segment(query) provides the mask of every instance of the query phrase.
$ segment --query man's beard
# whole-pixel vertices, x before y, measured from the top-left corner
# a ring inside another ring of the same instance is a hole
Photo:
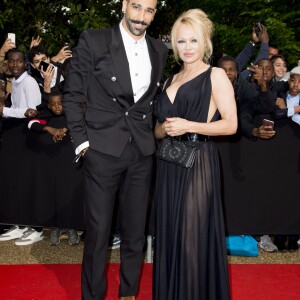
[[[125,19],[126,25],[128,29],[133,35],[138,36],[142,36],[146,30],[149,26],[151,24],[144,23],[146,22],[130,19],[125,17]],[[132,26],[132,23],[137,24],[141,24],[145,26],[145,27],[141,29],[137,29]]]

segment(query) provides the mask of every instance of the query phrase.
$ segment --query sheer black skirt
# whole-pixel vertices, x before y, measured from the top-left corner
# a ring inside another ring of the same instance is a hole
[[[220,193],[220,185],[219,162],[218,154],[212,142],[199,142],[196,161],[192,169],[187,169],[159,160],[155,193],[155,201],[156,225],[153,282],[153,300],[213,300],[230,299],[226,250],[222,208]]]

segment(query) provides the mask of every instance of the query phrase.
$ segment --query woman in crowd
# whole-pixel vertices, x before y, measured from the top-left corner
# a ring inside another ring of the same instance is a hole
[[[198,9],[192,9],[182,14],[175,23],[172,29],[172,44],[174,52],[176,58],[180,57],[183,63],[183,68],[178,73],[167,80],[157,106],[156,112],[158,120],[155,130],[156,138],[162,139],[168,136],[183,140],[190,140],[197,147],[195,163],[191,168],[186,168],[162,160],[158,161],[157,179],[155,193],[156,215],[156,228],[154,268],[153,300],[185,300],[230,299],[223,218],[220,194],[220,180],[218,154],[213,143],[209,140],[209,136],[222,135],[229,135],[235,133],[237,128],[237,118],[233,87],[223,70],[219,68],[212,68],[208,63],[212,50],[211,34],[213,29],[213,25],[204,12]]]
[[[274,80],[277,81],[287,81],[289,78],[289,72],[287,72],[287,61],[284,56],[283,56],[279,54],[277,55],[273,55],[270,60],[271,60],[272,63],[274,68]]]

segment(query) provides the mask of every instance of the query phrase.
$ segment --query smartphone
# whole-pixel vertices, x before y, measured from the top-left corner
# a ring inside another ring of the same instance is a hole
[[[266,119],[263,119],[263,127],[269,126],[270,127],[271,125],[271,128],[265,128],[265,130],[269,131],[273,131],[274,129],[274,122],[270,120]]]
[[[44,61],[41,61],[39,67],[40,70],[42,66],[43,68],[43,70],[46,71],[49,65],[49,64]]]
[[[260,35],[262,29],[262,25],[260,21],[256,21],[258,22],[253,23],[253,25],[255,32],[257,36],[258,37],[259,37],[259,33]]]
[[[16,44],[15,33],[8,33],[8,38],[9,38],[12,40],[10,41]]]
[[[72,48],[71,43],[67,42],[65,42],[63,46],[64,47],[68,47],[66,48],[64,49],[66,50],[72,50]]]

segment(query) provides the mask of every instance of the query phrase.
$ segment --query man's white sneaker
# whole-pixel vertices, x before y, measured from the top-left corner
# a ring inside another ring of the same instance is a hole
[[[18,239],[23,236],[23,235],[28,229],[28,227],[21,229],[17,226],[12,226],[8,231],[0,235],[0,241],[6,241],[16,239]]]
[[[23,234],[24,235],[15,241],[15,245],[21,246],[26,245],[30,245],[42,240],[43,240],[43,232],[38,232],[35,230],[31,228],[30,228]]]

